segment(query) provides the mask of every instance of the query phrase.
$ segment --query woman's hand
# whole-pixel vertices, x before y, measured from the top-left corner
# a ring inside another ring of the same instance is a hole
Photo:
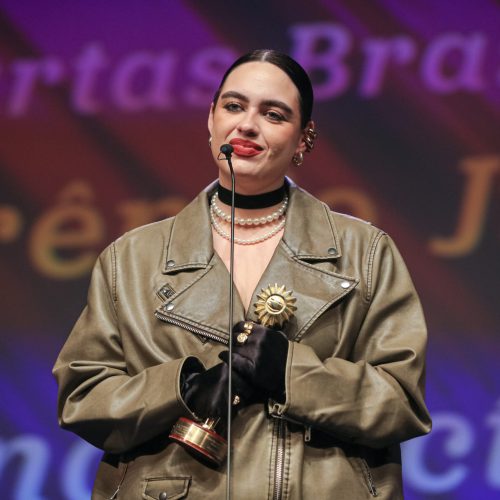
[[[229,372],[228,367],[225,363],[220,363],[205,371],[199,371],[184,374],[181,389],[182,396],[186,404],[193,413],[201,419],[210,418],[225,418],[227,414],[228,398],[227,400],[228,376]],[[237,394],[239,398],[239,404],[235,406],[235,410],[249,400],[253,391],[237,374],[233,372],[232,384],[233,392],[233,397]],[[203,368],[199,365],[193,369],[202,370]]]
[[[289,341],[283,332],[271,329],[252,322],[251,333],[244,335],[250,331],[244,326],[250,322],[238,322],[233,329],[233,372],[254,388],[254,401],[266,401],[270,398],[278,402],[285,402],[285,375]],[[224,351],[219,356],[223,361],[228,362],[228,351]]]

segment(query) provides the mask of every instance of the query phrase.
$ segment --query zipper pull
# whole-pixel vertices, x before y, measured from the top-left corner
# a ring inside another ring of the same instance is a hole
[[[117,497],[117,495],[119,491],[120,487],[118,487],[111,497],[110,496],[109,500],[115,500]]]
[[[118,485],[115,491],[112,495],[108,500],[115,500],[118,498],[118,494],[125,477],[126,473],[128,469],[128,463],[125,463],[124,469],[122,474]],[[124,461],[125,459],[125,455],[120,455],[120,461]]]
[[[305,426],[304,431],[304,442],[306,442],[306,443],[311,441],[311,426]]]

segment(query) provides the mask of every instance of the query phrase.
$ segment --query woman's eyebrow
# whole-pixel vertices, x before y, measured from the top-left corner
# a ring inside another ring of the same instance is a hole
[[[262,101],[262,105],[270,107],[277,107],[281,109],[289,115],[293,115],[293,111],[287,104],[279,100],[270,99]],[[246,96],[236,91],[230,91],[225,92],[221,95],[221,99],[228,98],[235,98],[247,103],[249,102],[249,98]]]
[[[244,95],[236,91],[228,91],[219,96],[222,98],[220,99],[227,98],[235,98],[241,100],[245,102],[249,102],[249,98]]]
[[[270,107],[277,107],[281,109],[285,112],[290,115],[293,115],[293,110],[285,103],[281,101],[272,99],[270,100],[266,100],[261,103],[264,105]]]

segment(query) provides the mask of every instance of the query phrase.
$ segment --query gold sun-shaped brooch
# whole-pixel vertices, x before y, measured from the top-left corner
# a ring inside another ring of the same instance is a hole
[[[284,285],[280,286],[276,284],[274,286],[270,285],[266,288],[261,290],[261,293],[257,295],[258,300],[254,305],[256,313],[259,319],[260,324],[271,328],[276,327],[281,328],[286,321],[293,317],[294,312],[298,308],[294,305],[296,298],[292,296],[293,291],[287,291]]]

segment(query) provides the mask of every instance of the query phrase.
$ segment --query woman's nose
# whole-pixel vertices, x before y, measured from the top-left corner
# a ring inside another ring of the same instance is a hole
[[[237,130],[242,134],[249,136],[254,136],[258,135],[258,126],[256,120],[256,116],[251,113],[246,113],[242,118],[237,127]]]

